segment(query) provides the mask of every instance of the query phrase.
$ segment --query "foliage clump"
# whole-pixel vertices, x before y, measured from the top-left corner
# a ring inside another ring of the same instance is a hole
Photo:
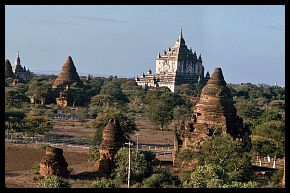
[[[49,175],[51,176],[42,177],[44,178],[39,179],[38,183],[38,187],[41,188],[70,188],[71,186],[65,179],[59,176],[53,175]]]

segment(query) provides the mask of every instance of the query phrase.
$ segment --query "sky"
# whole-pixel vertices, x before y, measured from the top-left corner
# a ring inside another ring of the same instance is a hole
[[[281,86],[285,86],[285,6],[277,5],[185,5],[137,5],[35,5],[5,5],[5,59],[9,59],[13,66],[17,51],[20,51],[21,64],[35,73],[58,75],[67,57],[71,55],[79,75],[108,76],[114,76],[132,78],[145,73],[150,69],[155,70],[155,62],[158,52],[162,53],[166,49],[173,46],[182,28],[184,40],[187,46],[202,56],[205,71],[211,74],[216,67],[221,67],[227,83],[246,83],[274,85],[276,83]]]

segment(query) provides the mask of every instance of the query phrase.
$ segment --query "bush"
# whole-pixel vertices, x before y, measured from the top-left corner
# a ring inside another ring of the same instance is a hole
[[[40,166],[38,162],[35,162],[33,166],[34,174],[39,174]]]
[[[272,183],[276,185],[277,184],[281,182],[283,177],[283,170],[280,170],[273,172],[273,174],[270,179]]]
[[[182,171],[182,173],[179,178],[181,183],[182,184],[189,179],[190,179],[192,171],[190,170],[186,170]]]
[[[38,187],[41,188],[70,188],[71,186],[66,180],[61,177],[55,175],[51,175],[40,179],[38,182]]]
[[[89,150],[90,161],[91,160],[98,160],[100,158],[100,154],[98,148],[99,147],[91,147]]]
[[[257,188],[259,187],[259,183],[250,181],[245,183],[234,181],[232,182],[230,183],[232,184],[225,184],[221,187],[224,188]]]
[[[40,144],[37,146],[41,149],[44,149],[45,150],[48,145],[46,144]]]
[[[177,154],[177,158],[181,160],[182,161],[189,161],[193,160],[196,156],[196,152],[195,152],[191,150],[186,149],[181,151]]]
[[[119,188],[119,184],[115,181],[111,179],[108,179],[104,177],[101,177],[103,178],[93,181],[90,187],[93,188]]]
[[[177,187],[180,183],[177,177],[173,176],[169,171],[165,170],[160,173],[156,173],[152,175],[148,178],[143,181],[143,187],[146,188],[163,188],[168,187],[166,188],[173,187]]]

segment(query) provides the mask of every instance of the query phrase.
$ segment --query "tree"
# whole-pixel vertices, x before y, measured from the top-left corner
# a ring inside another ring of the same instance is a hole
[[[44,80],[38,77],[33,77],[29,84],[29,87],[27,92],[26,93],[34,103],[35,105],[38,99],[39,100],[40,100],[42,105],[45,104],[45,100],[47,95],[48,95],[48,91],[49,91],[51,87],[51,83]]]
[[[255,155],[259,155],[261,160],[261,156],[269,156],[267,157],[273,156],[274,158],[274,162],[273,166],[275,169],[276,158],[282,158],[285,154],[285,123],[281,117],[278,113],[268,112],[266,112],[261,116],[259,120],[256,121],[256,124],[253,129],[253,140],[254,148],[251,152]],[[260,164],[261,166],[261,162],[260,160]]]
[[[122,112],[118,109],[116,107],[112,107],[110,108],[106,108],[101,112],[100,112],[93,123],[93,125],[96,129],[95,135],[93,140],[93,144],[95,145],[99,145],[102,141],[102,136],[103,130],[106,126],[111,118],[115,117],[116,118],[117,118],[120,124],[122,131],[123,135],[122,139],[118,139],[124,142],[129,140],[129,135],[133,132],[137,130],[136,126],[134,122],[133,118]]]
[[[181,122],[185,122],[185,120],[190,119],[192,113],[190,109],[191,108],[186,107],[188,106],[182,105],[184,106],[176,106],[173,110],[173,114],[174,120],[175,120],[180,124]]]
[[[168,124],[172,121],[173,117],[173,111],[176,106],[181,106],[186,104],[185,100],[179,95],[175,93],[169,92],[165,92],[161,90],[152,90],[154,91],[149,91],[146,96],[145,101],[148,105],[145,111],[147,115],[155,124],[160,125],[160,129],[163,130],[164,126]]]
[[[24,119],[24,123],[25,131],[29,133],[34,137],[36,133],[37,134],[46,134],[51,128],[52,130],[52,124],[49,120],[47,116],[40,116],[33,112],[31,112],[27,114],[27,115]]]
[[[222,168],[216,165],[208,164],[204,165],[198,166],[194,172],[192,172],[190,179],[186,181],[183,183],[183,187],[188,188],[217,188],[221,187],[224,182],[227,181],[228,176],[227,175]]]
[[[196,89],[195,85],[191,84],[181,84],[179,87],[179,93],[184,95],[191,96],[192,96],[196,94]]]
[[[130,178],[132,183],[137,182],[141,182],[143,179],[146,173],[147,167],[147,163],[144,154],[140,151],[136,152],[135,150],[131,149],[131,161],[130,165],[131,169],[130,172],[131,178]],[[129,159],[128,161],[128,148],[124,147],[123,147],[116,153],[114,159],[116,166],[115,170],[114,171],[114,175],[117,180],[123,182],[124,184],[127,180],[128,170]]]
[[[24,103],[28,103],[29,102],[29,98],[27,96],[16,90],[12,90],[8,89],[10,90],[5,90],[5,106],[7,109],[16,108],[20,108],[22,107]]]
[[[128,102],[128,98],[127,97],[122,91],[121,84],[119,80],[118,79],[114,79],[110,81],[105,83],[102,87],[100,93],[100,94],[104,94],[108,95],[113,98],[115,102],[122,103],[126,103]]]
[[[251,100],[239,99],[241,100],[236,101],[235,106],[237,110],[237,114],[244,119],[255,119],[259,117],[263,112],[263,110],[258,106],[257,101]]]
[[[98,113],[102,111],[102,109],[106,108],[112,105],[113,103],[113,98],[110,96],[106,94],[97,94],[91,98],[90,106],[89,107],[89,111],[91,116],[95,117],[99,114]]]
[[[230,135],[226,134],[222,134],[214,137],[210,140],[206,141],[202,144],[199,152],[198,157],[199,164],[209,164],[218,165],[227,172],[229,176],[231,181],[240,181],[242,182],[251,180],[254,174],[253,172],[250,158],[247,153],[243,150],[241,142],[233,139]]]
[[[67,92],[67,100],[70,105],[75,106],[79,106],[86,105],[87,101],[88,103],[88,97],[87,99],[86,93],[84,89],[84,88],[77,86],[77,83],[73,83],[69,88]]]
[[[24,128],[24,119],[26,115],[24,112],[20,111],[9,111],[5,112],[5,129],[9,131],[22,131]]]
[[[230,176],[229,175],[223,168],[218,165],[210,164],[204,164],[206,165],[201,165],[196,168],[194,172],[191,173],[190,179],[189,179],[184,182],[183,183],[183,187],[188,188],[255,188],[259,187],[259,183],[250,181],[244,182],[242,182],[230,180]]]

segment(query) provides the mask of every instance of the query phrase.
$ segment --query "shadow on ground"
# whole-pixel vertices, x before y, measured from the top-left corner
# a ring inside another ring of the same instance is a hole
[[[70,175],[69,178],[75,180],[94,180],[102,176],[99,173],[95,172],[80,172],[82,173],[72,174]]]

